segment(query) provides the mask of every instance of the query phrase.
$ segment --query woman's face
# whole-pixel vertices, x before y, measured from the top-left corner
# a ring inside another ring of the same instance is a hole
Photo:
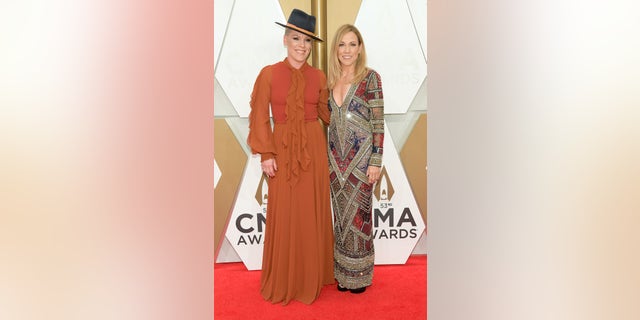
[[[313,41],[313,38],[301,33],[294,30],[290,30],[284,37],[284,44],[287,48],[287,54],[289,58],[296,62],[301,63],[305,62],[310,53]]]
[[[339,61],[342,66],[349,66],[354,65],[356,61],[361,50],[361,46],[355,33],[351,31],[345,34],[344,34],[338,44],[338,48],[337,52]]]

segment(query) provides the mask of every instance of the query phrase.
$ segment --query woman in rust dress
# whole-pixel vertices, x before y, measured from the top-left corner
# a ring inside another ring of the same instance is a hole
[[[328,166],[325,134],[318,117],[328,124],[329,118],[326,78],[323,72],[308,65],[306,61],[314,40],[322,40],[314,35],[316,18],[294,8],[286,25],[277,23],[285,27],[284,44],[287,48],[287,56],[283,61],[264,67],[258,75],[251,97],[251,107],[248,142],[253,154],[260,154],[262,171],[268,178],[268,200],[261,280],[261,294],[268,302],[288,304],[293,298],[309,305],[317,298],[323,285],[334,283],[333,265],[333,238],[329,192]],[[270,125],[269,106],[273,115],[274,128]]]
[[[384,114],[381,78],[377,72],[367,67],[365,48],[361,34],[354,25],[342,25],[336,32],[329,59],[328,85],[330,89],[329,108],[331,112],[328,140],[330,171],[331,197],[335,217],[334,228],[335,245],[334,250],[335,267],[334,271],[338,284],[338,290],[361,294],[372,282],[374,262],[374,248],[372,234],[372,193],[374,183],[379,179],[382,162],[384,131]]]

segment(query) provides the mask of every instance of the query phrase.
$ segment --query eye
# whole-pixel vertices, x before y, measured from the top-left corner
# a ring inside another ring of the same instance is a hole
[[[343,43],[338,44],[339,47],[343,47],[346,45]]]
[[[300,40],[299,39],[299,37],[297,36],[293,36],[292,39],[296,41]]]
[[[304,42],[311,43],[312,40],[309,38],[308,38],[304,40],[306,41]]]

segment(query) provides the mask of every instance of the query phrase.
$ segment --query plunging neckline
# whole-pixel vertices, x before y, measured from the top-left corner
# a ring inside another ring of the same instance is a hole
[[[353,90],[356,86],[355,87],[355,83],[353,83],[349,85],[349,88],[346,93],[343,99],[342,103],[338,103],[335,98],[333,90],[332,90],[331,94],[331,98],[334,102],[334,104],[340,108],[343,106],[346,101],[351,100],[350,98],[353,94]]]

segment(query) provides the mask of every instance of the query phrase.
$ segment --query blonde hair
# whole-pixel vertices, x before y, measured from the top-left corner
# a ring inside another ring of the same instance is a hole
[[[333,38],[328,66],[327,84],[329,89],[333,89],[335,86],[341,75],[342,68],[338,56],[338,45],[345,34],[352,32],[356,35],[358,42],[361,47],[361,51],[356,60],[354,77],[352,83],[356,83],[362,81],[366,75],[368,70],[366,63],[366,51],[362,36],[358,29],[354,25],[348,24],[344,24],[337,30]]]

